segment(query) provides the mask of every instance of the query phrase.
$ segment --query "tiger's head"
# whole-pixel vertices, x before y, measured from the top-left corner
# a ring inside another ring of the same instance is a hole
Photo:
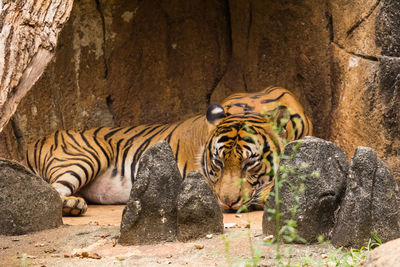
[[[210,128],[210,134],[201,155],[201,164],[203,173],[218,199],[222,209],[227,210],[237,210],[244,205],[248,207],[255,205],[263,205],[273,184],[273,176],[272,176],[274,161],[273,152],[281,153],[283,146],[281,138],[273,129],[270,118],[262,116],[259,114],[236,114],[227,116],[220,105],[211,105],[207,111],[207,118]]]

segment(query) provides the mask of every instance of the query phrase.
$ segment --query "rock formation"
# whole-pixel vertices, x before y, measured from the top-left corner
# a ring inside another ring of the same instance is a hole
[[[163,141],[157,143],[149,148],[142,156],[139,161],[139,165],[129,200],[123,212],[121,224],[121,235],[120,240],[122,244],[149,244],[164,241],[172,241],[176,239],[177,223],[177,213],[176,200],[182,180],[180,173],[175,161],[172,151],[167,142]]]
[[[62,203],[58,193],[47,183],[42,179],[36,176],[17,163],[2,159],[0,160],[0,235],[18,235],[30,233],[36,231],[57,227],[62,225]]]
[[[280,164],[281,171],[279,176],[286,181],[280,189],[279,195],[281,200],[280,209],[281,216],[280,225],[284,225],[284,220],[291,219],[291,211],[292,207],[297,206],[297,212],[293,218],[297,224],[298,235],[302,238],[311,243],[317,241],[318,235],[324,235],[327,239],[335,223],[335,218],[334,214],[338,207],[346,186],[347,173],[348,169],[347,157],[341,149],[332,143],[318,138],[311,137],[307,137],[302,140],[297,140],[289,143],[285,148],[283,159]],[[267,235],[275,235],[275,218],[268,212],[267,208],[275,208],[274,197],[269,196],[263,219],[263,232]],[[297,195],[298,203],[294,202]],[[267,219],[272,216],[272,220]],[[304,186],[304,190],[300,189]]]
[[[383,243],[400,237],[400,191],[390,172],[382,160],[378,158],[375,151],[370,148],[364,147],[358,147],[351,161],[347,183],[346,191],[341,202],[336,223],[332,233],[332,244],[337,247],[343,246],[348,247],[359,248],[366,245],[371,237],[371,232],[380,238]]]
[[[223,233],[224,226],[223,223],[223,216],[216,198],[202,174],[196,171],[191,171],[183,182],[181,190],[177,200],[178,215],[178,231],[177,236],[178,240],[183,241],[204,237],[208,234],[215,233]]]
[[[161,141],[150,147],[140,159],[137,174],[132,188],[130,197],[122,216],[120,242],[127,245],[149,244],[174,240],[186,241],[204,236],[211,233],[223,233],[223,216],[215,196],[202,175],[196,171],[191,171],[183,182],[171,149],[166,141]]]

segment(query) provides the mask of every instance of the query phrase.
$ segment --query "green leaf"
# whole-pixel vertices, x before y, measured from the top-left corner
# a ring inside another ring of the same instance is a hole
[[[382,245],[382,243],[381,239],[376,236],[373,232],[370,232],[370,234],[375,240],[379,245]]]

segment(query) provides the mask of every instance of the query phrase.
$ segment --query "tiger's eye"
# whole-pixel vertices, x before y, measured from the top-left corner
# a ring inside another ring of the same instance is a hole
[[[253,168],[259,164],[259,161],[257,160],[249,160],[244,164],[243,169],[245,170],[249,170]]]

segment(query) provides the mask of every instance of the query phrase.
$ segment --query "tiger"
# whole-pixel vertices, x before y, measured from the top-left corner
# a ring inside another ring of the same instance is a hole
[[[286,143],[313,134],[313,127],[309,118],[305,115],[303,107],[292,93],[286,89],[278,87],[269,87],[262,91],[254,93],[237,93],[230,96],[223,101],[222,106],[224,110],[224,118],[216,122],[202,151],[201,164],[203,174],[216,193],[222,210],[238,210],[242,207],[252,207],[262,210],[273,184],[274,153],[280,155]],[[243,183],[241,178],[245,178]]]
[[[273,185],[273,176],[271,172],[274,166],[273,153],[282,153],[285,140],[299,139],[312,134],[312,125],[301,105],[292,93],[281,87],[270,87],[256,93],[240,93],[231,95],[220,104],[209,105],[205,115],[197,115],[186,120],[170,124],[149,124],[127,127],[100,127],[87,130],[59,130],[28,145],[25,157],[25,164],[33,172],[48,182],[59,194],[63,203],[63,216],[80,216],[87,211],[87,202],[99,204],[126,204],[137,173],[139,159],[146,150],[158,141],[165,140],[171,147],[181,175],[184,180],[190,170],[196,170],[201,172],[215,194],[222,210],[227,211],[237,210],[246,205],[262,205],[266,196]],[[281,122],[281,133],[274,129],[277,123]],[[237,182],[242,180],[241,187]]]

